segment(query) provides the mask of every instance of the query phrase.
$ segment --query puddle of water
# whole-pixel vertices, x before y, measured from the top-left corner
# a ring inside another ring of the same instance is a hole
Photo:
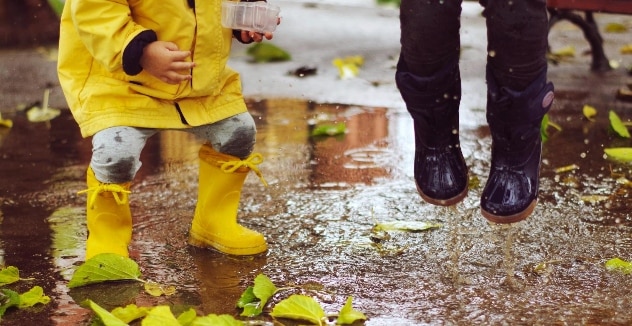
[[[132,302],[138,305],[172,304],[179,312],[193,306],[201,314],[239,314],[234,303],[259,272],[268,275],[276,285],[306,285],[328,312],[337,312],[349,295],[353,297],[354,307],[371,317],[365,325],[551,323],[586,324],[624,324],[632,322],[632,295],[628,276],[607,272],[602,263],[617,256],[629,260],[632,249],[629,189],[616,182],[616,174],[630,178],[630,167],[602,159],[603,144],[621,144],[608,131],[603,119],[587,126],[576,107],[564,106],[564,95],[552,117],[564,130],[553,134],[545,146],[540,204],[531,218],[515,225],[499,227],[488,224],[479,214],[478,202],[489,166],[490,133],[485,126],[462,130],[462,145],[472,175],[481,180],[461,205],[441,209],[421,202],[412,179],[414,146],[409,115],[384,109],[310,103],[293,100],[268,100],[249,103],[259,130],[256,150],[264,155],[263,173],[270,186],[265,189],[254,175],[247,177],[239,213],[242,223],[267,235],[270,250],[265,256],[240,260],[186,245],[187,231],[195,206],[197,186],[197,153],[200,143],[184,132],[163,132],[150,140],[142,158],[143,166],[132,188],[131,202],[135,228],[130,254],[140,265],[145,279],[178,286],[178,294],[168,298],[152,298],[133,288],[116,289],[130,295],[107,296],[115,289],[106,287],[69,292],[65,284],[71,270],[83,257],[85,198],[75,194],[84,187],[85,170],[90,154],[89,142],[81,139],[68,113],[48,124],[31,124],[15,116],[16,126],[0,138],[0,217],[0,261],[17,266],[28,277],[33,277],[55,301],[38,312],[12,312],[4,318],[8,323],[36,319],[45,324],[88,324],[89,312],[75,304],[82,298],[95,296],[111,307]],[[378,250],[371,229],[379,221],[435,221],[443,227],[423,232],[389,232],[390,237],[379,244],[388,250]],[[337,137],[313,138],[309,133],[321,123],[346,123],[348,133]],[[588,204],[581,200],[583,195],[609,195],[609,201]],[[577,163],[579,169],[556,174],[555,168]]]

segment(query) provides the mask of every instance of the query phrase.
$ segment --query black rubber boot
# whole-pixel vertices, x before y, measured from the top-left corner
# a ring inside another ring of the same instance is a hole
[[[541,159],[541,121],[550,108],[554,97],[553,92],[554,88],[552,83],[547,83],[546,76],[546,69],[523,91],[519,92],[503,87],[499,87],[492,74],[488,69],[487,74],[488,92],[487,119],[492,135],[492,157],[490,174],[481,197],[481,207],[482,215],[490,221],[497,223],[513,223],[527,218],[536,207],[539,185],[539,174]]]
[[[400,58],[396,74],[396,82],[400,92],[414,121],[416,151],[414,165],[414,175],[418,192],[425,201],[435,205],[450,206],[459,202],[466,196],[468,188],[468,171],[461,151],[459,139],[459,108],[461,93],[461,83],[457,57],[431,77],[420,77],[409,72],[404,62]]]

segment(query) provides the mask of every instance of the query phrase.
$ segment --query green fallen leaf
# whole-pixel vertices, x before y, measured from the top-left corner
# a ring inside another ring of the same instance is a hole
[[[128,326],[128,324],[118,318],[91,300],[88,299],[81,304],[92,310],[100,320],[104,326]]]
[[[237,302],[237,307],[244,309],[243,310],[240,316],[251,317],[260,315],[263,311],[263,309],[267,302],[274,294],[278,290],[269,278],[263,274],[258,274],[254,281],[254,286],[249,286],[242,294]]]
[[[549,114],[545,114],[543,117],[541,124],[541,138],[543,142],[547,141],[549,137],[548,129],[551,127],[559,131],[560,131],[562,130],[561,126],[557,124],[550,120]]]
[[[253,292],[257,298],[259,298],[261,302],[262,308],[267,302],[274,294],[277,290],[276,286],[272,282],[265,274],[260,274],[255,278],[254,283]]]
[[[592,106],[588,105],[584,105],[582,109],[582,111],[584,115],[587,119],[591,121],[595,121],[594,117],[597,115],[597,110]]]
[[[632,262],[629,262],[621,259],[617,257],[618,258],[613,258],[609,260],[605,263],[605,268],[609,271],[614,271],[619,272],[623,274],[632,274]]]
[[[433,228],[438,228],[442,226],[442,224],[438,223],[422,221],[392,221],[388,222],[384,222],[376,224],[373,228],[374,231],[407,231],[414,232],[427,230]]]
[[[270,315],[276,318],[286,318],[296,320],[301,320],[308,321],[316,325],[323,325],[322,321],[326,316],[320,304],[310,297],[302,295],[295,294],[277,304],[276,304]]]
[[[178,316],[177,319],[180,324],[184,326],[188,326],[192,325],[194,321],[198,318],[195,309],[191,308],[186,311],[185,311]]]
[[[0,289],[0,319],[5,314],[6,310],[12,307],[18,306],[20,302],[20,298],[18,293],[14,291],[7,289]]]
[[[47,304],[50,302],[51,298],[45,295],[42,287],[38,286],[35,286],[28,291],[19,295],[19,303],[18,307],[23,308],[30,307],[40,303],[43,304]]]
[[[63,0],[48,0],[49,5],[51,6],[53,10],[57,15],[59,17],[61,16],[63,9],[65,1]]]
[[[118,307],[112,310],[111,314],[122,321],[128,324],[133,321],[142,318],[146,316],[149,310],[147,307],[139,307],[134,304],[130,304],[124,307]]]
[[[607,148],[603,150],[607,154],[608,158],[610,158],[614,160],[627,163],[632,162],[632,147],[622,147],[618,148]]]
[[[376,3],[379,5],[394,6],[392,7],[399,8],[401,5],[401,0],[376,0]]]
[[[142,321],[141,326],[181,326],[177,319],[173,314],[169,306],[163,306],[152,307]]]
[[[84,286],[90,284],[112,281],[120,281],[124,280],[141,281],[140,277],[141,273],[137,263],[130,259],[116,254],[104,253],[95,256],[89,259],[77,268],[68,284],[69,288]]]
[[[238,320],[229,315],[224,314],[220,315],[211,314],[203,317],[199,317],[189,326],[245,326],[244,322]]]
[[[624,138],[630,138],[630,134],[626,127],[619,117],[613,110],[609,111],[609,118],[611,126],[616,133],[620,136]]]
[[[337,324],[352,324],[357,321],[362,320],[366,320],[367,318],[363,313],[357,310],[353,309],[352,304],[352,297],[348,297],[345,304],[338,314]]]
[[[343,122],[334,125],[330,124],[326,124],[318,126],[314,128],[311,134],[312,137],[323,136],[334,136],[341,135],[346,133],[346,124]]]
[[[286,51],[277,46],[270,43],[260,42],[262,43],[257,43],[251,46],[247,49],[246,53],[254,59],[254,61],[259,63],[266,62],[286,61],[291,60],[291,55]]]
[[[3,286],[9,284],[14,283],[20,280],[18,267],[13,266],[9,266],[0,270],[0,286]]]
[[[248,304],[255,302],[259,300],[254,293],[253,289],[255,289],[251,286],[249,286],[242,294],[237,302],[237,307],[239,308],[243,308]]]

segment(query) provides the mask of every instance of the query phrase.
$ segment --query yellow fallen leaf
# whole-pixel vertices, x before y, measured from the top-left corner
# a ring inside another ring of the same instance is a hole
[[[172,295],[176,293],[176,290],[174,286],[167,286],[153,282],[147,282],[144,284],[144,288],[147,293],[153,296],[158,297],[163,295],[168,296]]]
[[[351,56],[343,58],[335,58],[332,63],[338,68],[340,77],[342,79],[347,79],[356,77],[359,73],[360,68],[364,62],[364,57],[357,55],[359,56]]]
[[[631,44],[627,44],[621,47],[620,49],[620,53],[623,54],[632,54],[632,42]]]
[[[604,27],[605,32],[610,33],[623,33],[627,32],[628,28],[624,25],[620,23],[609,23]]]
[[[0,127],[2,127],[11,128],[13,125],[13,121],[9,119],[2,119],[2,116],[0,112]]]
[[[592,106],[588,105],[584,105],[582,111],[584,115],[587,119],[591,121],[595,121],[594,117],[597,115],[597,110]]]
[[[42,104],[42,108],[35,106],[27,111],[27,117],[29,121],[34,122],[43,122],[51,120],[58,116],[62,111],[48,107],[50,89],[46,89],[44,93],[43,103]]]
[[[567,46],[552,52],[552,54],[558,57],[575,57],[575,47],[573,46]]]
[[[42,122],[49,121],[53,119],[59,115],[61,111],[57,109],[47,108],[42,108],[35,106],[27,111],[27,117],[30,122]]]

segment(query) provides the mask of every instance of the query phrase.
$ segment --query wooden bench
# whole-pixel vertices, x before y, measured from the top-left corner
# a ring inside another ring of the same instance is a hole
[[[606,71],[611,69],[609,62],[603,48],[603,40],[593,16],[593,12],[619,14],[632,14],[632,0],[547,0],[547,6],[550,14],[549,31],[553,25],[561,20],[568,20],[582,29],[585,37],[590,45],[592,53],[592,58],[591,69],[594,71]],[[584,11],[584,16],[577,14],[576,11]]]

